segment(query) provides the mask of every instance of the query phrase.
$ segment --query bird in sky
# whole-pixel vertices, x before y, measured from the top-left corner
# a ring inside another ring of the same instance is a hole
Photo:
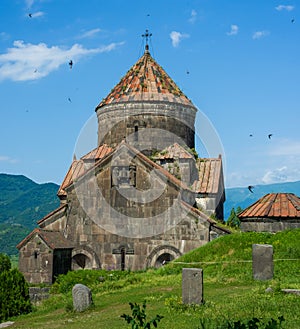
[[[190,73],[188,69],[186,72],[188,75]]]
[[[253,134],[249,134],[249,137],[253,137]]]
[[[291,23],[294,23],[295,21],[294,17],[292,20],[291,18]]]
[[[253,190],[254,186],[249,185],[248,188],[248,189],[252,194],[253,192]]]
[[[69,64],[70,69],[72,69],[73,63],[72,59],[71,61],[70,59]]]
[[[71,98],[69,96],[68,101],[71,102],[72,102]]]
[[[31,19],[32,17],[32,13],[29,13],[28,15]]]
[[[270,140],[273,134],[268,134],[268,137]]]

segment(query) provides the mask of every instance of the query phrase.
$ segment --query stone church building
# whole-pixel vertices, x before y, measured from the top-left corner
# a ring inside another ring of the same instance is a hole
[[[58,191],[60,206],[38,222],[38,227],[16,246],[19,250],[19,267],[29,283],[52,283],[59,274],[63,274],[70,270],[83,269],[136,270],[160,266],[188,252],[205,244],[215,237],[229,232],[219,226],[209,215],[213,215],[223,220],[223,205],[225,197],[221,157],[213,158],[200,158],[195,151],[195,131],[194,126],[197,109],[156,61],[151,57],[147,44],[144,54],[130,69],[120,81],[95,109],[98,122],[98,146],[79,159],[74,159]]]

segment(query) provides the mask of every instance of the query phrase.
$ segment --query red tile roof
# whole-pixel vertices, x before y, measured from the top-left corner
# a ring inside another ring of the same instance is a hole
[[[198,158],[196,163],[199,175],[199,180],[194,182],[193,186],[193,190],[201,194],[214,193],[218,193],[219,189],[220,178],[222,174],[222,161],[221,157],[217,158]]]
[[[155,60],[151,56],[147,49],[144,54],[131,68],[121,80],[113,89],[106,98],[104,98],[98,106],[97,109],[102,106],[114,103],[134,101],[162,101],[178,103],[193,106],[192,102],[187,98],[174,82],[167,74],[160,65],[157,64]]]
[[[38,235],[52,250],[57,249],[70,249],[74,247],[71,242],[64,237],[60,232],[49,231],[45,231],[41,229],[37,228],[36,228],[16,246],[19,249],[29,241],[36,235]]]
[[[97,147],[93,150],[88,153],[81,158],[83,160],[90,160],[97,161],[103,158],[114,150],[106,144],[104,144],[102,145]]]
[[[62,196],[66,195],[65,188],[65,187],[69,185],[75,180],[84,174],[90,166],[85,165],[86,162],[91,162],[91,161],[95,162],[103,158],[109,154],[113,151],[113,149],[105,144],[104,144],[100,146],[91,151],[85,155],[79,160],[73,160],[73,161],[60,187],[57,194],[58,196]]]
[[[237,216],[242,220],[248,218],[300,218],[300,198],[292,193],[271,193],[266,195],[247,208],[241,213]]]
[[[192,159],[195,157],[194,156],[180,145],[177,143],[175,143],[166,148],[162,151],[153,156],[153,159]]]

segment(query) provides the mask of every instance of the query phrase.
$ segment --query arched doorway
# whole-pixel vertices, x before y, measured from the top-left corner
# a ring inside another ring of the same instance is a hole
[[[86,246],[82,247],[73,249],[72,254],[72,270],[85,269],[100,269],[101,267],[100,261],[96,253],[90,248]]]
[[[87,256],[81,253],[77,254],[72,257],[72,267],[74,270],[78,269],[82,269],[89,268],[90,260]]]
[[[171,261],[174,260],[174,256],[169,253],[164,253],[161,255],[156,259],[154,267],[157,268],[165,265]]]
[[[173,260],[181,256],[181,253],[176,247],[168,245],[163,245],[155,248],[149,255],[146,260],[146,268],[153,267],[160,267]]]

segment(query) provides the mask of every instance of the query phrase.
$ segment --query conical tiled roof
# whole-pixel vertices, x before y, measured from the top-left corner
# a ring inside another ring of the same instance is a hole
[[[300,198],[292,193],[269,193],[241,212],[238,216],[241,220],[249,218],[284,218],[300,218]]]
[[[171,102],[193,106],[192,102],[188,99],[163,69],[151,56],[146,47],[144,55],[136,62],[121,80],[113,89],[106,98],[103,99],[97,108],[110,104],[123,102],[138,101],[162,101]]]

